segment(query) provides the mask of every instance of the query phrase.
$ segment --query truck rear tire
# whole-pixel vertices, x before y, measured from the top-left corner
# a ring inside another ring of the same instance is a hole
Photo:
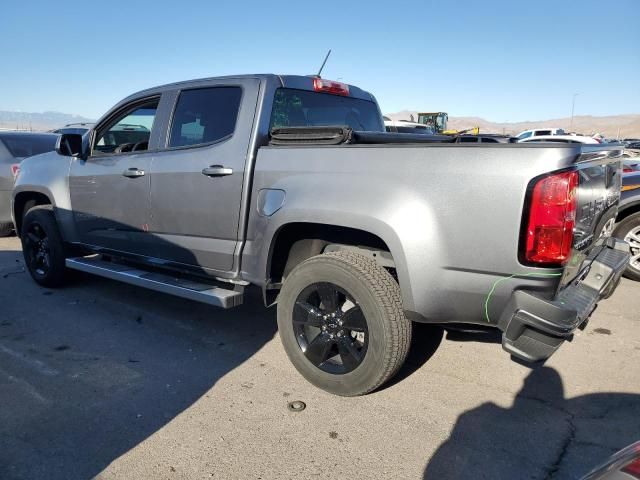
[[[22,248],[26,266],[32,277],[39,285],[51,288],[60,286],[64,283],[66,270],[65,261],[65,251],[64,246],[53,210],[51,206],[37,206],[30,209],[25,215],[22,223],[21,236]]]
[[[278,321],[279,333],[286,352],[295,367],[309,382],[326,391],[343,396],[356,396],[371,392],[395,375],[405,361],[411,341],[412,324],[404,315],[399,286],[391,274],[372,260],[349,251],[340,251],[315,256],[296,266],[286,278],[278,299]]]
[[[627,217],[623,220],[615,227],[614,233],[614,237],[627,241],[630,245],[632,253],[632,258],[624,274],[624,275],[629,278],[640,282],[640,211]]]

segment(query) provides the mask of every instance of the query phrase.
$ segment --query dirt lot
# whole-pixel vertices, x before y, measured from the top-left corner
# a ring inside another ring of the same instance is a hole
[[[640,438],[640,285],[625,280],[613,298],[601,305],[586,330],[565,346],[542,368],[532,370],[510,361],[492,335],[447,335],[435,328],[419,328],[407,366],[393,384],[369,396],[349,399],[328,395],[305,382],[289,363],[278,340],[274,310],[264,310],[256,293],[242,308],[226,311],[89,276],[79,276],[68,288],[52,291],[35,286],[24,269],[17,239],[0,239],[0,479],[165,478],[271,479],[342,478],[456,478],[521,479],[575,478],[616,450]],[[302,399],[307,406],[303,412],[289,412],[287,402]]]

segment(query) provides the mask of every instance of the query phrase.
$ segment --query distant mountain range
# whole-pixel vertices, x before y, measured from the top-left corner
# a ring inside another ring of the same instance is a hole
[[[16,129],[23,130],[46,131],[60,127],[70,123],[82,123],[93,122],[93,120],[77,115],[55,112],[30,113],[22,112],[4,111],[0,110],[0,129]]]
[[[599,133],[608,138],[633,138],[640,138],[640,114],[628,114],[626,115],[602,116],[575,116],[573,120],[573,126],[570,130],[571,119],[567,118],[509,123],[492,122],[478,117],[449,117],[448,128],[460,130],[479,126],[481,132],[492,133],[516,134],[524,130],[535,128],[555,127],[588,135]],[[417,120],[417,112],[408,110],[385,115],[394,120],[410,120],[412,115]]]
[[[630,114],[626,115],[604,116],[575,116],[573,122],[573,131],[589,135],[600,133],[610,138],[640,138],[640,114]],[[32,113],[5,111],[0,110],[0,129],[15,129],[41,131],[45,131],[57,128],[70,123],[81,123],[94,122],[94,120],[76,115],[57,112]],[[568,131],[572,120],[568,118],[510,123],[493,122],[477,117],[449,117],[449,128],[460,130],[479,126],[481,132],[494,133],[516,134],[523,130],[534,128],[555,127],[563,128]],[[417,111],[410,111],[407,110],[386,115],[395,120],[409,120],[412,114],[417,121]]]

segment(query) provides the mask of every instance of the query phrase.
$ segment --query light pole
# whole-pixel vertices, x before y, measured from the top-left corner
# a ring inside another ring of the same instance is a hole
[[[573,130],[573,122],[574,118],[575,102],[576,98],[579,94],[578,93],[574,93],[573,95],[572,102],[571,116],[570,125],[569,131],[572,132]]]

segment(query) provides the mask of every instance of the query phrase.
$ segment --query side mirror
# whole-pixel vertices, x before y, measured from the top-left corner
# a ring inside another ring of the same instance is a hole
[[[55,150],[59,155],[75,157],[85,159],[87,158],[86,151],[83,140],[83,136],[79,134],[69,133],[61,134],[57,141]]]

